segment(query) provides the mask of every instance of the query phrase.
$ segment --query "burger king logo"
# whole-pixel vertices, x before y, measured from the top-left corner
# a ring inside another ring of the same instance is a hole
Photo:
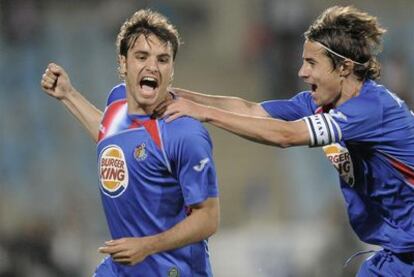
[[[99,161],[99,172],[101,188],[102,192],[107,195],[113,198],[120,196],[126,189],[128,185],[128,172],[127,168],[124,154],[122,150],[118,146],[114,145],[110,145],[102,150]]]
[[[352,160],[348,149],[336,143],[323,147],[323,150],[328,159],[333,165],[337,170],[341,178],[348,184],[352,187],[355,182],[354,172]]]

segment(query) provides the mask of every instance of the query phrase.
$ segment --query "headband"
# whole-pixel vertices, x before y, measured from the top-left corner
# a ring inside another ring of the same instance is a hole
[[[332,54],[333,54],[345,60],[348,60],[355,64],[360,65],[366,67],[369,65],[369,61],[368,61],[364,63],[357,62],[340,54],[329,48],[323,44],[317,41],[314,41],[317,43],[323,48]]]

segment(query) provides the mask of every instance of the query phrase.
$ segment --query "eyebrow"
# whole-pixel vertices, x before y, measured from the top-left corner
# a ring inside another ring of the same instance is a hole
[[[145,55],[149,55],[149,52],[147,51],[142,50],[138,50],[133,53],[135,55],[141,54]],[[168,53],[160,53],[162,54],[158,54],[157,57],[166,57],[170,58],[172,56]]]
[[[150,53],[148,51],[138,50],[133,52],[134,55],[141,54],[147,55]]]
[[[312,62],[316,63],[317,61],[313,58],[304,58],[302,59],[308,62]]]
[[[162,57],[162,58],[166,57],[171,58],[171,55],[167,53],[163,53],[156,56],[158,57]]]

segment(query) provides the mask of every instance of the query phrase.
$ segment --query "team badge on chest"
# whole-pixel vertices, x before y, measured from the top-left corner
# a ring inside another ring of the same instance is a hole
[[[323,147],[323,151],[324,151],[329,161],[334,165],[343,181],[344,181],[352,187],[355,182],[354,172],[352,160],[348,149],[344,147],[339,144],[335,143],[336,144],[331,144]]]
[[[134,158],[138,161],[142,161],[146,159],[147,157],[146,143],[142,143],[135,148],[134,153]]]
[[[115,145],[110,145],[103,149],[100,155],[99,166],[101,189],[103,193],[113,198],[120,196],[126,189],[128,185],[128,172],[125,157],[122,149]]]

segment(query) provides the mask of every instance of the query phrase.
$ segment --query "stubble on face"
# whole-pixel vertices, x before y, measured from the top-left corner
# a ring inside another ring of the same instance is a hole
[[[125,76],[125,80],[127,91],[128,113],[143,114],[151,114],[154,108],[166,97],[168,93],[167,89],[170,84],[173,70],[172,49],[171,43],[165,42],[161,40],[153,34],[148,36],[140,35],[136,40],[133,46],[128,50],[127,57],[120,57],[121,69],[124,65]]]

